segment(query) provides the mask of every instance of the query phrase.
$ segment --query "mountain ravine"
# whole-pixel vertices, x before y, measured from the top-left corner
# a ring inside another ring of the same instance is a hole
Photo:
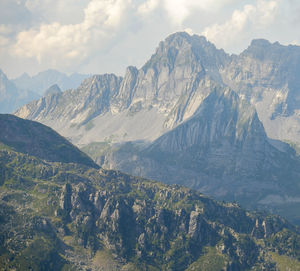
[[[7,115],[1,115],[0,124],[5,123],[6,130],[14,131],[17,126],[22,137],[12,134],[9,142],[2,141],[6,134],[0,130],[0,262],[0,270],[175,270],[300,270],[300,238],[299,229],[280,217],[256,212],[247,212],[234,203],[217,202],[199,192],[176,185],[172,186],[127,175],[117,171],[100,169],[93,165],[80,164],[73,161],[62,162],[52,157],[60,157],[58,152],[55,156],[51,147],[40,146],[40,152],[47,154],[49,147],[52,153],[49,159],[46,154],[42,160],[27,151],[32,144],[31,135],[26,132],[35,126],[34,134],[37,141],[42,142],[44,131],[51,131],[53,138],[53,144],[65,140],[48,128],[40,124]],[[74,147],[73,159],[84,156]],[[21,153],[16,142],[23,142]]]

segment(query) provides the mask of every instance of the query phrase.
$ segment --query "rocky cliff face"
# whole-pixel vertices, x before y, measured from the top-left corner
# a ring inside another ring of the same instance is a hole
[[[298,75],[300,70],[300,47],[296,46],[282,46],[277,42],[273,44],[265,40],[254,40],[248,48],[238,56],[232,57],[229,65],[220,71],[224,83],[228,85],[237,92],[240,96],[244,97],[256,107],[259,117],[262,121],[269,137],[293,142],[299,144],[300,140],[299,133],[299,120],[298,113],[300,106],[300,91],[299,86],[300,80]]]
[[[0,153],[0,227],[1,269],[64,270],[208,270],[241,270],[258,269],[277,270],[286,259],[293,269],[299,267],[299,236],[298,229],[279,217],[247,212],[240,208],[237,204],[219,203],[195,191],[178,186],[171,186],[126,175],[116,171],[100,170],[72,163],[47,162],[26,154],[19,153],[1,146]]]

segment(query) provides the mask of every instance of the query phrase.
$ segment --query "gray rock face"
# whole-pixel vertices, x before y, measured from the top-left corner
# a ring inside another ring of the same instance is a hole
[[[300,107],[300,79],[299,75],[300,69],[300,46],[282,46],[277,42],[273,44],[265,40],[254,40],[248,48],[238,56],[232,57],[230,63],[225,68],[220,70],[224,83],[228,85],[241,96],[245,98],[256,107],[259,117],[263,123],[269,137],[276,139],[290,141],[299,144],[300,140],[300,120],[298,115]]]

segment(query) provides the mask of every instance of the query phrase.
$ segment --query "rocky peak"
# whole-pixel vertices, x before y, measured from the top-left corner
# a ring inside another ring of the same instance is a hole
[[[256,39],[251,42],[249,47],[240,55],[242,58],[246,56],[262,61],[270,61],[275,63],[281,65],[287,62],[293,65],[295,62],[299,61],[300,55],[300,47],[291,45],[287,46],[282,45],[278,42],[271,43],[267,40],[263,39]],[[284,67],[287,68],[289,67]]]
[[[91,90],[94,91],[105,89],[111,89],[119,85],[122,79],[122,77],[119,77],[113,74],[105,74],[101,75],[93,75],[92,77],[85,79],[82,83],[79,88],[80,89],[84,90],[89,93]]]
[[[116,104],[116,106],[119,108],[115,108],[118,110],[126,108],[131,104],[134,94],[135,89],[135,85],[136,85],[139,72],[137,68],[133,66],[129,66],[128,68],[127,66],[126,72],[121,84],[118,96],[118,100]]]
[[[49,88],[46,90],[44,95],[46,96],[51,95],[63,93],[62,92],[60,88],[57,84],[52,85],[50,88]]]
[[[160,65],[168,66],[170,71],[176,66],[180,66],[187,65],[193,67],[192,71],[196,72],[202,70],[201,67],[196,67],[198,63],[196,62],[200,62],[200,66],[205,69],[215,68],[215,66],[222,65],[227,61],[229,57],[223,50],[219,50],[211,43],[207,41],[205,37],[196,35],[191,36],[185,32],[179,32],[171,35],[161,42],[155,53],[148,62],[144,65],[143,69],[145,72],[150,68],[157,69],[159,64]]]

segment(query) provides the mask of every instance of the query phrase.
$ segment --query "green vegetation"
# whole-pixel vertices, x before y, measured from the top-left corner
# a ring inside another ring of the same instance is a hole
[[[200,270],[211,271],[218,271],[222,270],[226,268],[228,262],[228,258],[227,255],[224,255],[217,251],[218,250],[214,247],[206,247],[204,250],[204,255],[202,256],[196,261],[187,268],[186,271],[196,271]]]
[[[9,263],[5,268],[17,268],[17,270],[34,270],[38,271],[43,270],[43,271],[50,270],[59,270],[63,269],[67,262],[58,254],[56,241],[43,236],[39,237],[35,237],[31,244],[26,248]]]
[[[272,252],[270,252],[272,259],[276,264],[277,268],[278,266],[279,271],[284,271],[289,270],[296,271],[300,271],[300,262],[296,260],[285,255],[280,255],[276,253]]]
[[[112,147],[110,143],[108,142],[93,142],[81,148],[81,150],[87,154],[95,160],[100,157],[104,155],[106,155],[111,152]]]
[[[220,270],[224,268],[243,270],[268,268],[275,265],[283,267],[287,260],[293,269],[299,263],[300,247],[299,235],[296,228],[276,217],[246,212],[236,204],[219,203],[195,191],[177,185],[169,186],[165,184],[134,177],[115,171],[91,168],[79,164],[69,163],[47,162],[35,157],[3,148],[0,152],[0,158],[2,183],[0,189],[0,269],[37,270],[69,270],[107,268],[111,270],[172,270],[176,271],[187,270]],[[136,147],[128,143],[122,147],[132,149]]]
[[[0,133],[0,149],[13,150],[49,161],[54,162],[77,163],[97,168],[97,165],[88,156],[81,152],[78,148],[74,146],[63,137],[50,128],[37,122],[21,119],[12,115],[4,115],[0,114],[0,128],[6,133]]]

